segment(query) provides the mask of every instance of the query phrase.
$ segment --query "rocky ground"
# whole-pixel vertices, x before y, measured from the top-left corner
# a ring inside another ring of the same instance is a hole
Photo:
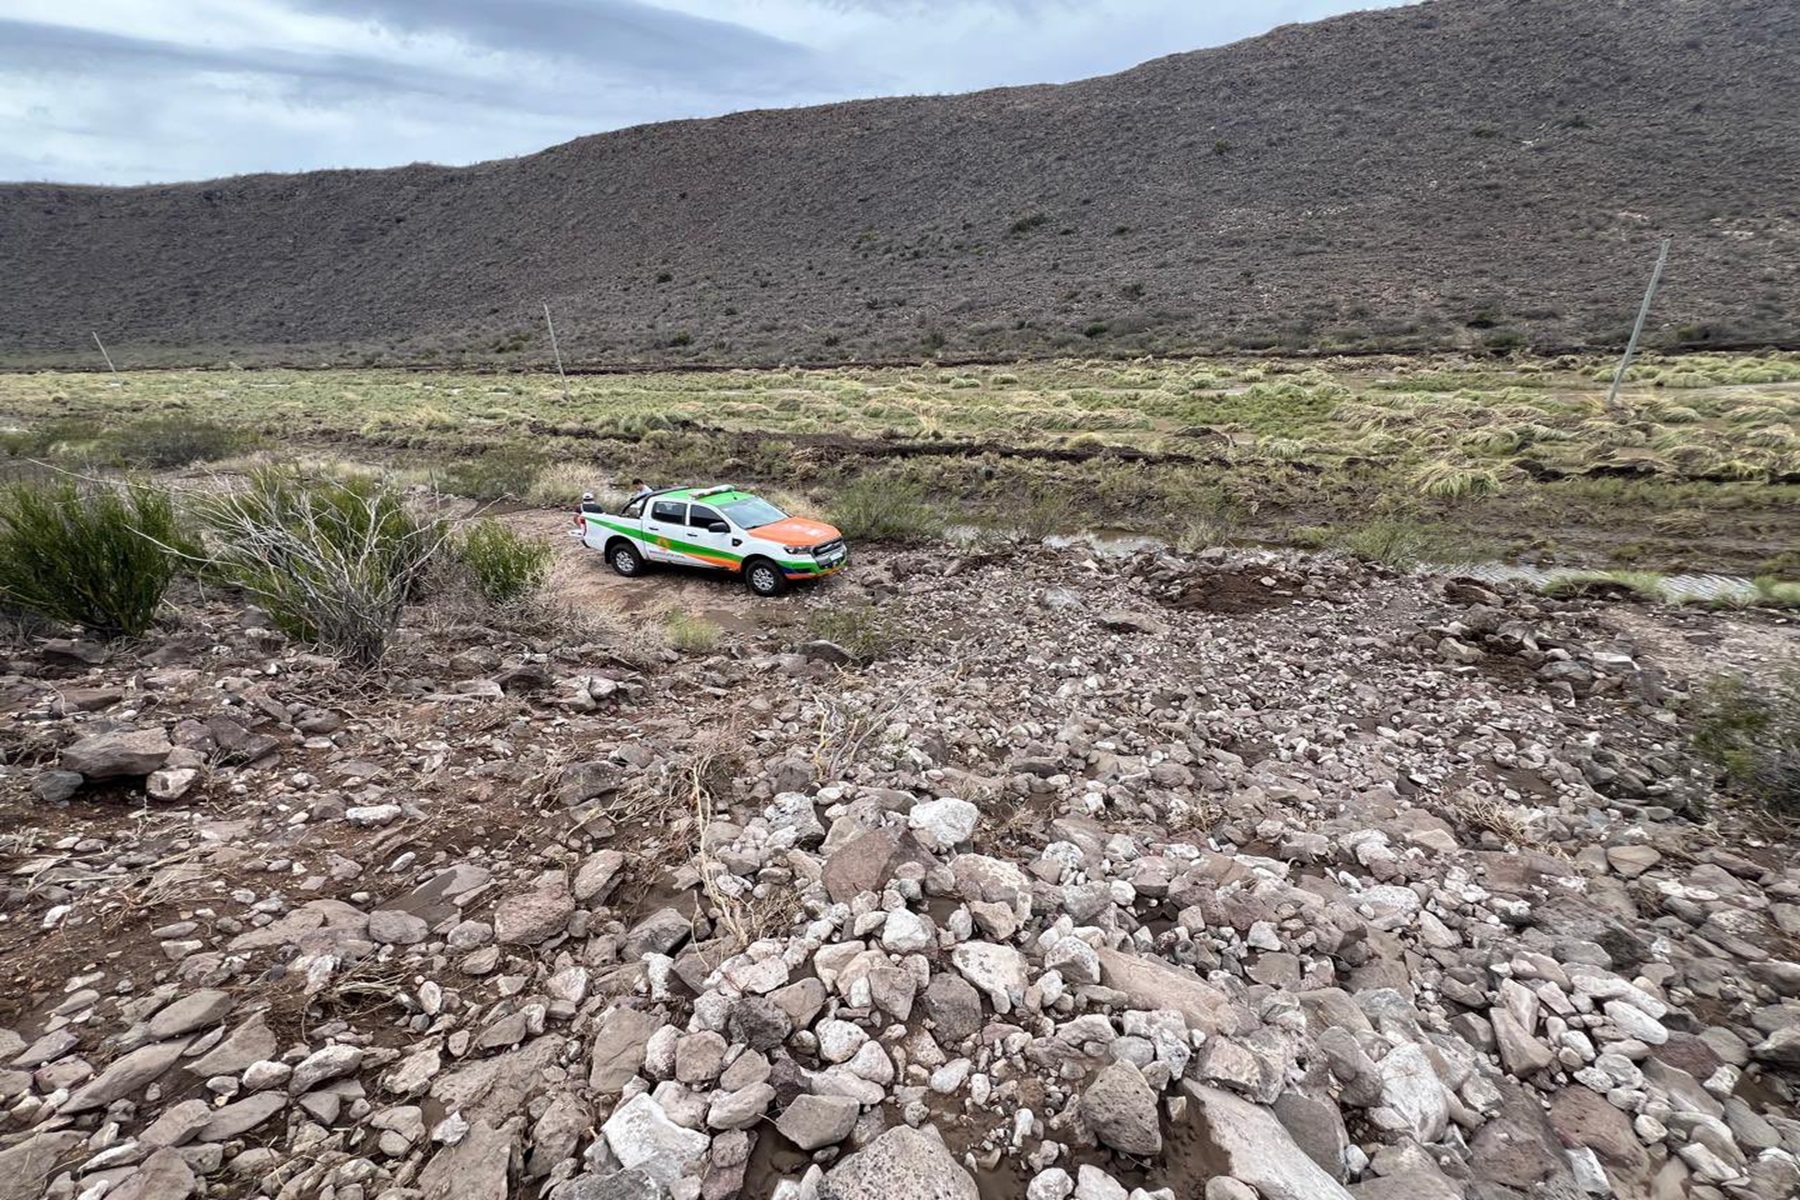
[[[423,611],[381,672],[359,675],[293,646],[227,597],[187,597],[172,628],[134,647],[34,639],[0,658],[0,806],[7,879],[0,921],[0,1198],[601,1198],[1358,1200],[1607,1196],[1783,1199],[1800,1193],[1800,870],[1778,832],[1717,800],[1671,706],[1703,672],[1794,658],[1793,624],[1539,599],[1328,558],[1222,555],[1106,561],[1036,550],[989,555],[871,554],[828,586],[766,604],[717,593],[744,620],[709,654],[678,656],[637,631]],[[801,632],[814,609],[849,611],[883,653],[863,664]],[[695,586],[655,575],[633,589]]]

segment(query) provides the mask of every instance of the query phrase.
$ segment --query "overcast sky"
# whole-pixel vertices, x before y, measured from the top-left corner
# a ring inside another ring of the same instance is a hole
[[[1060,82],[1116,71],[1153,57],[1231,41],[1276,27],[1389,0],[0,0],[0,179],[122,184],[345,166],[388,166],[420,161],[457,164],[528,153],[579,135],[651,121],[882,95],[952,92],[1006,84]]]

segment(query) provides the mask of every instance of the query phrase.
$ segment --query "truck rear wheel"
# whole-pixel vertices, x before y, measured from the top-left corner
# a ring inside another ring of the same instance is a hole
[[[607,553],[608,562],[620,576],[633,577],[642,574],[645,568],[644,561],[633,546],[627,541],[621,539],[615,541],[608,546]]]
[[[789,583],[785,575],[776,564],[765,558],[753,558],[744,565],[744,576],[747,587],[756,595],[766,597],[779,596],[788,590]]]

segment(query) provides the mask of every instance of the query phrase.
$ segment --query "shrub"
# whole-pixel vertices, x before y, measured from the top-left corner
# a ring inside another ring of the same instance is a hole
[[[50,483],[22,481],[0,489],[0,604],[44,618],[77,625],[103,638],[140,635],[148,628],[175,573],[184,541],[170,494],[148,486],[84,487],[67,480]]]
[[[439,480],[441,487],[452,494],[483,502],[528,497],[542,469],[542,459],[530,449],[517,446],[501,446],[479,457],[461,460],[444,469]]]
[[[1337,538],[1337,547],[1352,555],[1402,569],[1415,565],[1427,555],[1432,542],[1426,530],[1416,522],[1399,517],[1383,517],[1344,531]]]
[[[26,429],[0,431],[0,452],[9,457],[33,459],[54,458],[87,458],[102,439],[102,428],[94,422],[76,419],[64,419],[41,423]]]
[[[1552,578],[1538,589],[1541,594],[1556,598],[1625,598],[1647,603],[1668,601],[1669,596],[1665,580],[1654,572],[1623,570],[1578,572]]]
[[[523,536],[491,518],[484,518],[466,529],[455,543],[456,556],[471,574],[479,591],[492,603],[508,603],[536,591],[547,577],[552,557],[551,548],[541,541]]]
[[[681,653],[700,654],[711,652],[717,645],[721,632],[718,626],[710,622],[681,611],[673,611],[665,619],[665,627],[670,645]]]
[[[872,606],[855,606],[817,610],[808,616],[807,631],[813,639],[831,642],[846,651],[857,664],[865,664],[891,653],[904,646],[910,640],[897,623]]]
[[[197,509],[209,538],[207,566],[224,580],[242,588],[267,609],[276,625],[291,637],[319,645],[361,666],[378,662],[407,602],[419,597],[447,533],[444,524],[415,516],[397,492],[381,482],[365,479],[339,481],[304,477],[292,469],[266,468],[251,476],[248,488],[207,498]]]
[[[1740,676],[1720,676],[1700,691],[1691,745],[1697,754],[1721,769],[1726,785],[1755,799],[1782,817],[1800,817],[1800,669],[1789,668],[1769,680],[1753,682]]]
[[[236,429],[208,421],[193,421],[178,417],[161,417],[137,422],[113,433],[108,439],[118,462],[145,469],[170,469],[224,459],[249,447],[255,438]]]
[[[1435,499],[1462,500],[1497,494],[1502,488],[1497,474],[1490,469],[1465,466],[1439,460],[1426,465],[1416,474],[1414,482],[1420,494]]]
[[[830,520],[848,539],[911,542],[934,540],[942,536],[945,526],[943,512],[928,500],[922,484],[864,476],[845,486],[834,498],[829,510]]]

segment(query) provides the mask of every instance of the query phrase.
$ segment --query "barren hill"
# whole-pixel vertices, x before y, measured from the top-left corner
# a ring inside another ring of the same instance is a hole
[[[119,189],[27,184],[0,187],[0,360],[14,365],[84,360],[90,328],[109,336],[122,362],[547,361],[539,301],[553,305],[566,352],[578,362],[757,362],[1200,349],[1217,346],[1574,346],[1619,340],[1630,321],[1661,235],[1677,239],[1653,330],[1661,343],[1800,343],[1800,6],[1785,0],[1446,0],[1324,21],[1070,85],[852,103],[632,128],[477,167],[322,172]]]

